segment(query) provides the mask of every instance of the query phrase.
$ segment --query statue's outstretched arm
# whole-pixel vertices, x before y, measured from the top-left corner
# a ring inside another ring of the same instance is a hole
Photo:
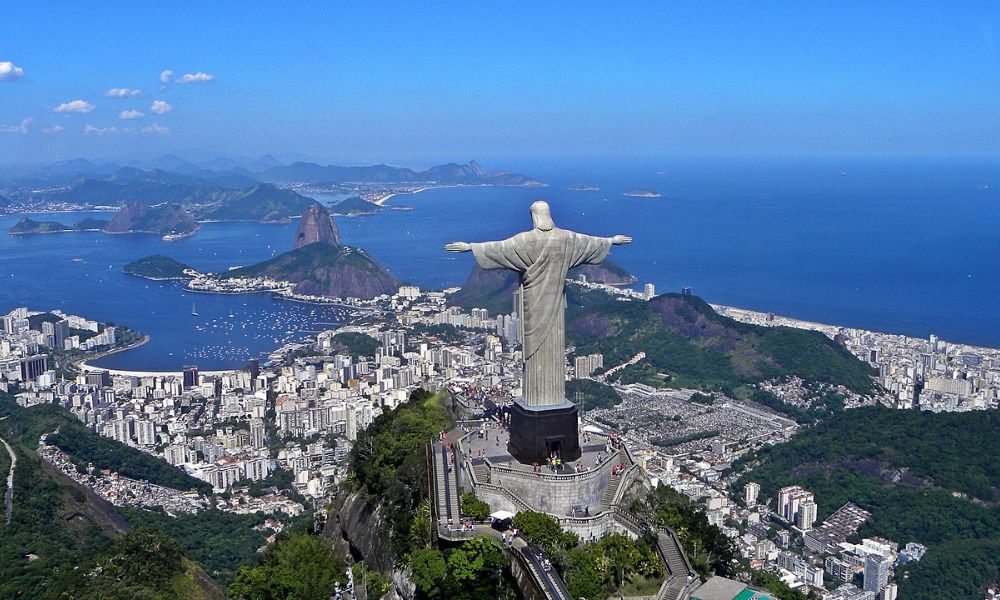
[[[445,245],[445,250],[449,252],[468,252],[472,250],[471,244],[466,242],[453,242]]]
[[[631,237],[624,235],[619,234],[612,237],[611,241],[613,245],[623,245],[631,243],[633,241]]]

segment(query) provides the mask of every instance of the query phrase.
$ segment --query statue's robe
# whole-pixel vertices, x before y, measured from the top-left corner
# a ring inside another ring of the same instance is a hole
[[[558,405],[568,402],[565,396],[565,281],[568,270],[582,264],[597,264],[604,260],[612,245],[611,238],[596,237],[556,228],[546,231],[536,229],[518,234],[506,240],[471,244],[472,250],[480,267],[484,269],[508,269],[520,272],[521,294],[521,325],[524,363],[522,403],[529,407],[541,407]]]

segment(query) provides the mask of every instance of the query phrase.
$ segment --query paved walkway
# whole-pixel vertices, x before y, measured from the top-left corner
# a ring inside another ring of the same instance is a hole
[[[507,452],[507,445],[510,439],[509,431],[502,430],[496,422],[488,421],[483,425],[484,437],[479,438],[478,428],[470,424],[470,435],[463,436],[461,427],[450,432],[449,441],[459,441],[450,439],[454,434],[456,438],[462,437],[461,445],[466,457],[472,459],[483,457],[489,460],[492,465],[506,467],[529,473],[534,471],[532,466],[519,463]],[[546,465],[540,465],[543,473],[571,475],[575,473],[577,466],[581,464],[584,469],[592,469],[610,457],[607,451],[607,438],[598,434],[588,434],[587,439],[581,438],[581,458],[576,461],[568,461],[563,464],[561,470],[556,472]]]
[[[5,491],[5,524],[9,525],[12,517],[13,503],[13,480],[17,461],[17,457],[10,445],[4,439],[0,438],[0,440],[6,448],[11,460],[11,464],[7,478],[7,487]]]

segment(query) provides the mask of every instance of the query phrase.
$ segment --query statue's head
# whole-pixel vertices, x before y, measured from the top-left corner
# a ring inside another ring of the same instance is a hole
[[[543,231],[550,231],[555,227],[551,216],[549,204],[541,199],[532,203],[530,210],[533,224],[536,229]]]

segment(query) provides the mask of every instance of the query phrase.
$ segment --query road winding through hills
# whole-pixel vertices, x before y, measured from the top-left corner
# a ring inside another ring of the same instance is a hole
[[[4,439],[0,438],[0,440],[6,448],[6,450],[10,457],[11,461],[9,472],[7,476],[7,486],[5,492],[5,524],[9,525],[11,521],[13,506],[13,479],[17,461],[17,457],[11,446]]]

